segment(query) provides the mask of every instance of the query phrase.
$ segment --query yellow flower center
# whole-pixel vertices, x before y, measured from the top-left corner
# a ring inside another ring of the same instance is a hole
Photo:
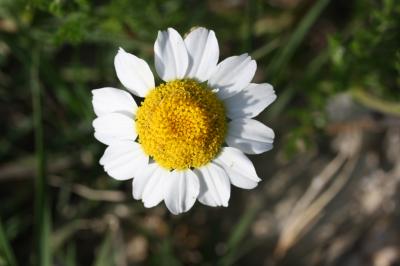
[[[149,93],[137,111],[136,120],[136,124],[139,140],[145,152],[155,160],[160,165],[168,169],[186,169],[194,167],[199,167],[208,163],[218,154],[223,143],[227,129],[227,122],[225,116],[225,110],[223,104],[217,97],[208,87],[193,80],[176,80],[159,85]]]

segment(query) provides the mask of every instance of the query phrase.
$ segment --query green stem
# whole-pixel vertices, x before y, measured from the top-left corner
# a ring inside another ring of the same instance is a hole
[[[48,198],[46,170],[43,131],[41,92],[39,82],[39,75],[38,71],[39,67],[39,48],[33,47],[30,75],[30,79],[32,95],[33,116],[34,124],[35,141],[36,161],[35,195],[35,230],[36,236],[35,240],[36,254],[36,265],[45,266],[51,266],[51,260],[49,240],[50,228],[50,214]]]
[[[0,256],[4,256],[5,262],[6,260],[7,265],[14,266],[16,266],[17,265],[14,254],[12,251],[11,247],[4,230],[2,224],[1,219],[0,222]]]
[[[243,18],[243,37],[242,42],[243,50],[248,51],[252,50],[252,38],[253,30],[252,28],[254,20],[255,15],[254,10],[254,0],[249,0],[247,3],[244,17]]]
[[[225,266],[232,265],[237,254],[239,248],[245,237],[248,232],[249,228],[256,217],[260,208],[260,204],[256,204],[256,205],[249,208],[246,211],[240,218],[233,229],[232,233],[227,241],[227,250],[225,254],[221,258],[218,264],[220,266]]]
[[[369,108],[379,112],[396,116],[400,116],[400,104],[395,102],[390,102],[379,98],[359,88],[357,88],[350,91],[354,99],[361,104]]]
[[[267,70],[270,76],[277,76],[276,80],[278,80],[281,72],[286,66],[290,61],[306,36],[310,29],[314,24],[321,14],[325,8],[330,2],[330,0],[318,0],[314,5],[302,19],[288,40],[287,44],[283,48],[273,59]]]

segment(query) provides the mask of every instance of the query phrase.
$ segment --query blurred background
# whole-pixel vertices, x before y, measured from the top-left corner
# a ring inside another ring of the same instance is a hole
[[[323,265],[379,266],[400,265],[400,0],[210,0],[206,1],[182,0],[113,1],[65,0],[0,0],[0,265],[118,266],[139,265]],[[153,64],[153,44],[159,30],[172,26],[183,34],[195,26],[205,26],[215,31],[220,44],[221,58],[248,52],[257,60],[258,66],[255,81],[272,83],[279,99],[257,118],[276,130],[274,151],[251,157],[262,180],[256,190],[246,191],[233,187],[229,208],[210,208],[197,203],[190,212],[177,216],[170,215],[163,204],[151,209],[145,209],[141,202],[131,199],[131,182],[118,182],[107,176],[98,162],[105,147],[94,139],[91,123],[95,116],[91,104],[91,89],[107,86],[122,88],[114,72],[113,59],[119,46]]]

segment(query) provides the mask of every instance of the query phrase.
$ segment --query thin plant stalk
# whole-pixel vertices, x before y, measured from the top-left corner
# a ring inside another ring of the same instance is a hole
[[[7,265],[12,266],[17,266],[15,256],[12,250],[8,239],[2,224],[2,222],[0,219],[0,256],[4,256],[5,262],[6,260]]]
[[[49,239],[50,231],[50,213],[48,196],[46,168],[43,131],[43,125],[41,95],[41,91],[39,81],[39,75],[38,71],[39,67],[39,51],[37,47],[33,47],[32,52],[32,57],[30,73],[30,81],[32,97],[35,143],[36,170],[35,185],[35,246],[36,250],[35,258],[36,262],[35,265],[46,266],[51,266],[51,256]]]

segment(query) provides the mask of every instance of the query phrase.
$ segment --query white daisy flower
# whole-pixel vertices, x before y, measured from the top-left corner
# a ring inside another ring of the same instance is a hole
[[[232,185],[246,189],[253,189],[260,180],[252,163],[245,154],[260,154],[273,148],[274,130],[253,119],[277,98],[271,85],[266,83],[260,84],[251,83],[256,70],[256,62],[247,54],[229,57],[219,63],[219,47],[214,31],[203,28],[196,28],[183,39],[175,29],[171,28],[159,32],[154,46],[155,66],[158,75],[165,83],[156,86],[152,72],[146,62],[120,48],[114,60],[117,77],[128,91],[144,99],[138,107],[130,93],[119,89],[109,87],[93,90],[93,106],[97,117],[93,122],[96,139],[108,146],[99,162],[109,175],[118,180],[133,179],[133,198],[143,200],[145,207],[153,207],[164,201],[171,213],[176,214],[188,211],[194,204],[197,198],[202,204],[213,206],[228,206]]]

